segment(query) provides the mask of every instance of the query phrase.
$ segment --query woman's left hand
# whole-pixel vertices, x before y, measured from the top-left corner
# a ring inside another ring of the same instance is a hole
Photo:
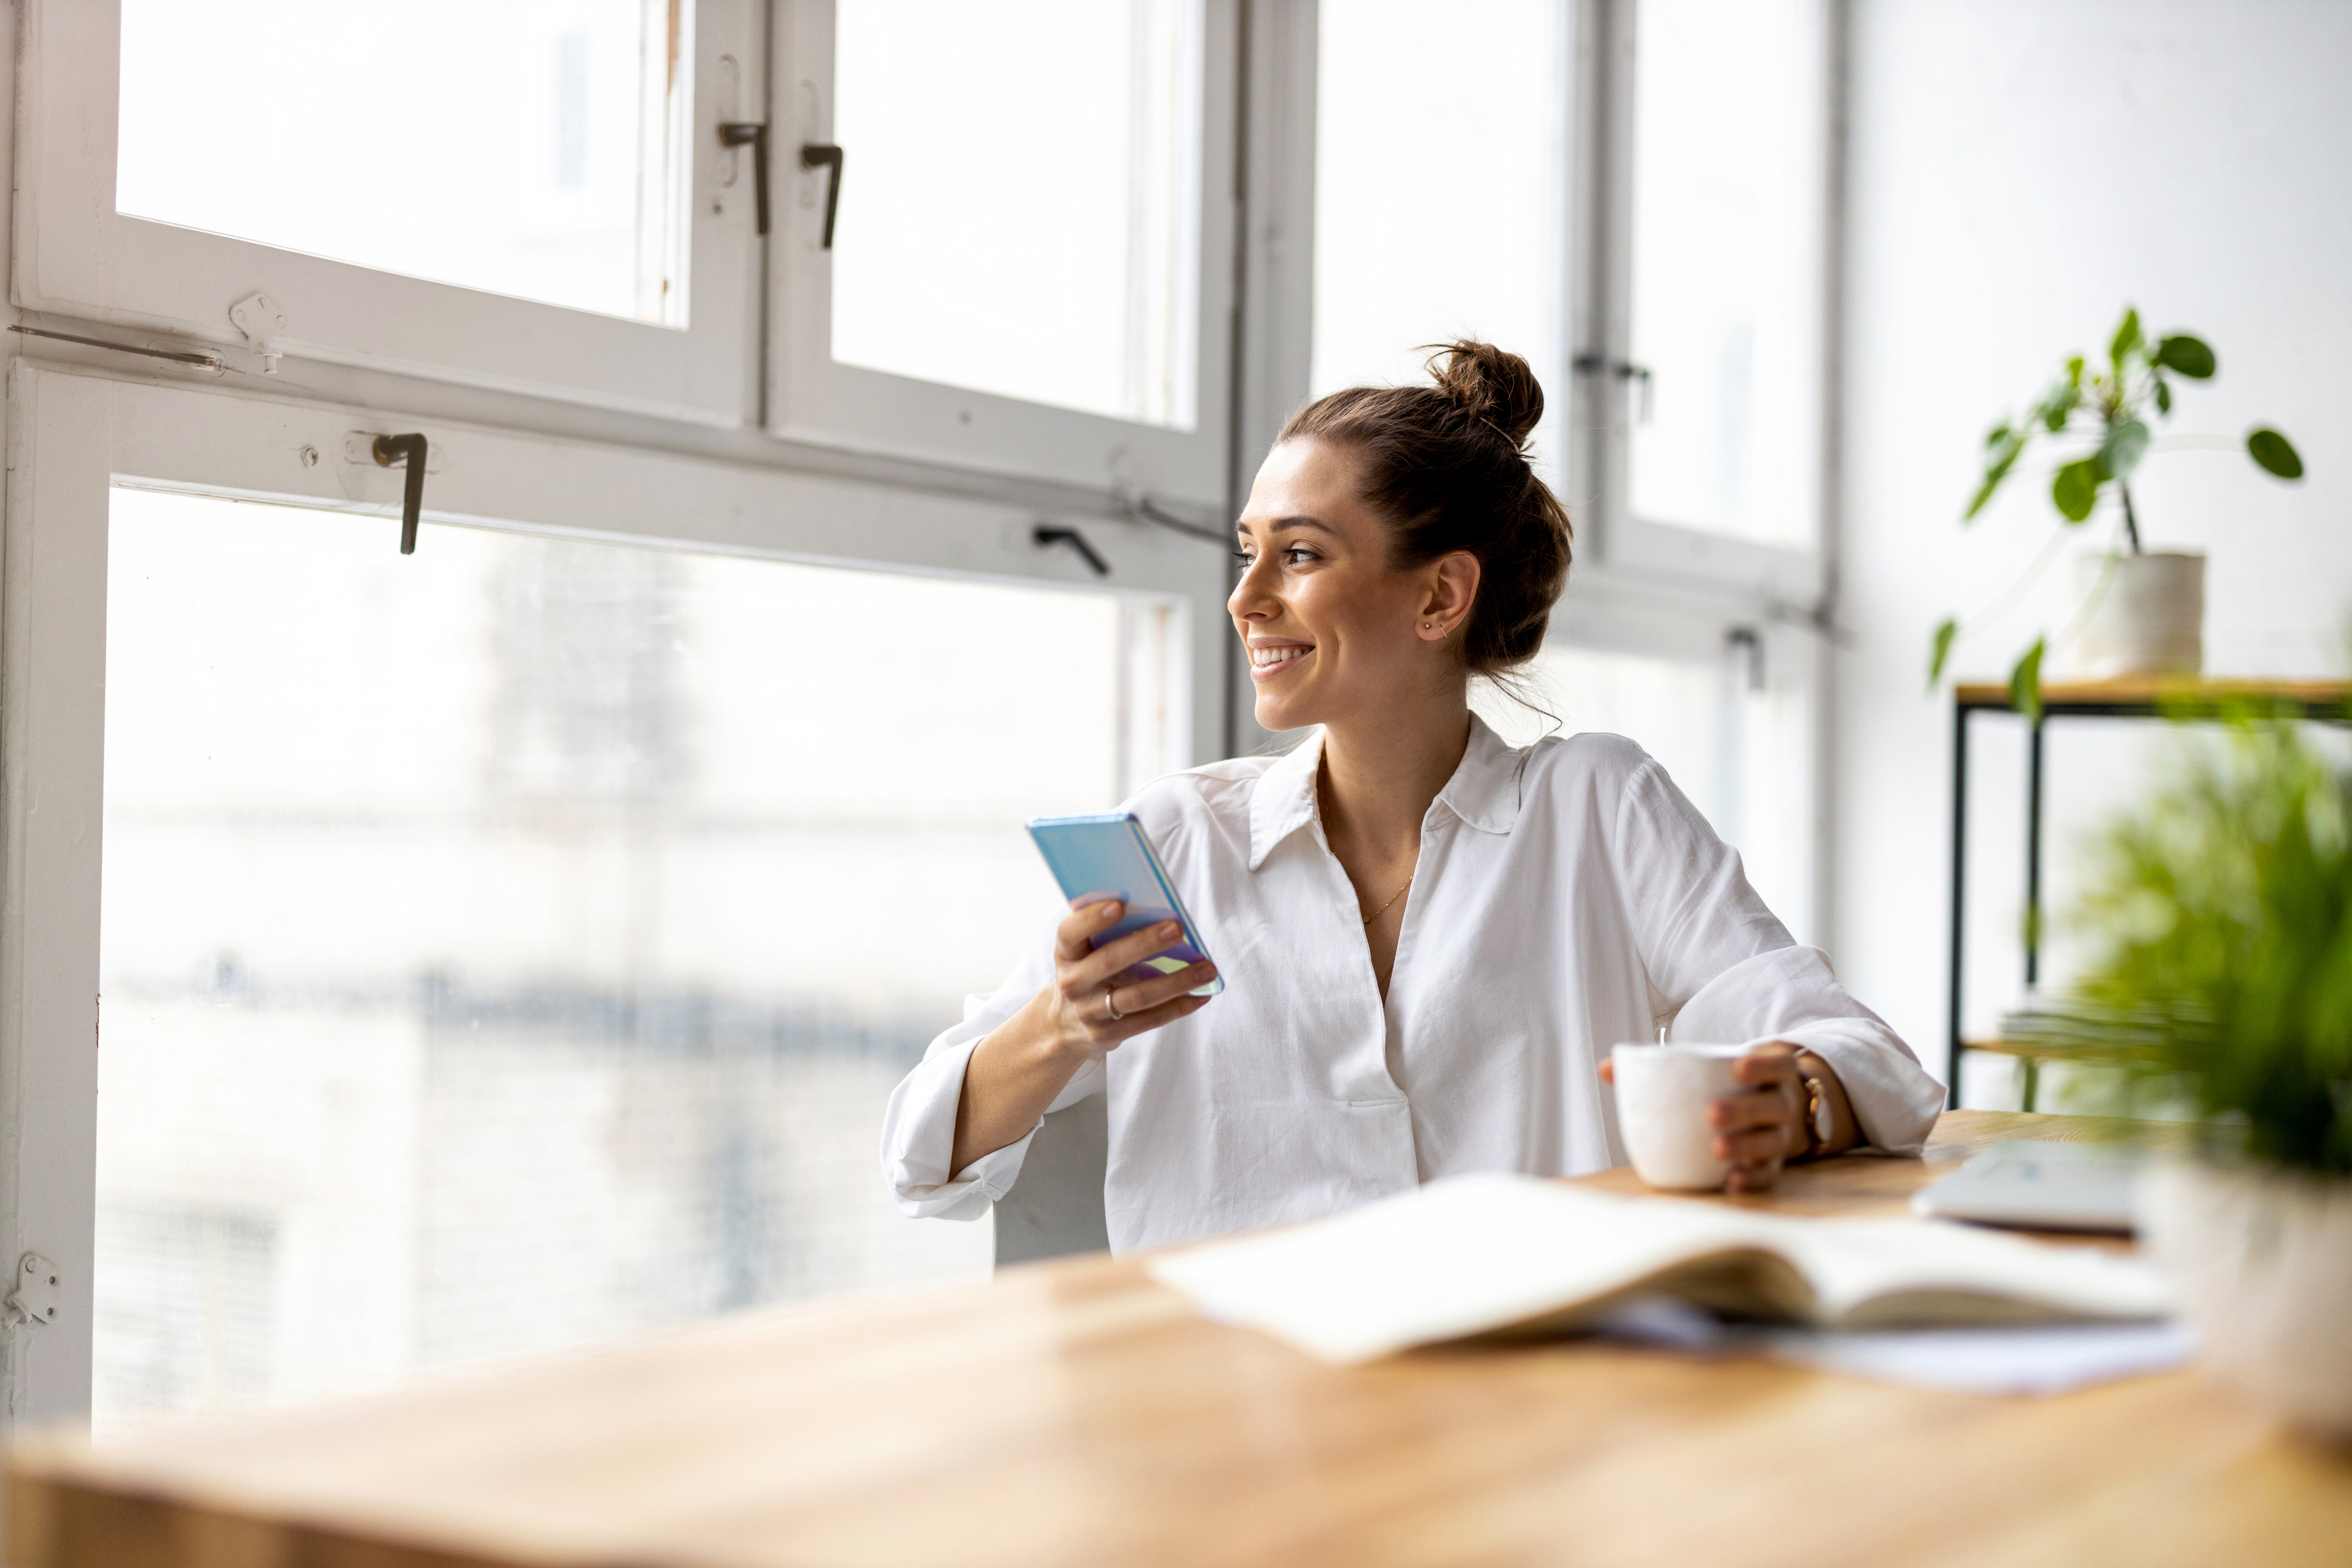
[[[1773,1186],[1785,1162],[1805,1153],[1811,1143],[1805,1125],[1807,1096],[1797,1048],[1783,1041],[1759,1047],[1733,1063],[1734,1076],[1745,1088],[1712,1102],[1707,1110],[1714,1155],[1730,1162],[1726,1188],[1732,1191],[1761,1191]]]

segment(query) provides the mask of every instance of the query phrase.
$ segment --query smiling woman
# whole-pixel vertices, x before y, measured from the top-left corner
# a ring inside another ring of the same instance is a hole
[[[1500,1170],[1570,1176],[1623,1163],[1602,1059],[1613,1044],[1657,1039],[1748,1044],[1731,1092],[1705,1112],[1734,1187],[1769,1186],[1785,1162],[1853,1148],[1916,1149],[1943,1095],[1885,1024],[1841,989],[1819,951],[1799,946],[1748,885],[1739,861],[1651,758],[1620,737],[1587,735],[1510,748],[1468,708],[1471,677],[1508,674],[1538,652],[1570,564],[1569,517],[1524,455],[1543,397],[1524,361],[1486,343],[1455,342],[1432,361],[1433,384],[1336,392],[1295,413],[1264,464],[1236,528],[1244,570],[1227,607],[1249,653],[1258,721],[1270,729],[1321,728],[1286,756],[1226,761],[1156,780],[1129,800],[1223,967],[1216,998],[1189,995],[1217,971],[1205,962],[1139,984],[1123,971],[1175,942],[1173,925],[1090,946],[1122,914],[1116,903],[1074,907],[966,1022],[941,1034],[892,1097],[882,1159],[904,1212],[974,1218],[1013,1186],[1042,1115],[1097,1092],[1109,1097],[1105,1214],[1115,1250],[1324,1215],[1449,1174]]]

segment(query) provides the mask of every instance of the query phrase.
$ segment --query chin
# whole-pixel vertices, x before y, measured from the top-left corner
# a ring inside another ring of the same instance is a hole
[[[1259,727],[1272,732],[1282,732],[1306,728],[1322,721],[1307,710],[1307,705],[1269,696],[1259,696],[1254,706],[1254,716]]]

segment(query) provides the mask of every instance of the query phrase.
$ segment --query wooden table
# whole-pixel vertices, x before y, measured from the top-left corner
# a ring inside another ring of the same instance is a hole
[[[1709,1362],[1601,1343],[1422,1352],[1353,1369],[1328,1368],[1256,1333],[1202,1322],[1136,1263],[1098,1257],[1021,1267],[990,1283],[744,1317],[666,1338],[100,1449],[65,1441],[19,1448],[11,1460],[5,1524],[14,1568],[775,1568],[840,1564],[1136,1568],[1162,1564],[1786,1564],[1790,1565],[2352,1563],[2352,1454],[2283,1436],[2228,1393],[2188,1373],[2141,1378],[2042,1400],[1923,1393],[1744,1359]],[[1851,1159],[1794,1173],[1772,1207],[1805,1213],[1891,1213],[1934,1168],[1997,1136],[2083,1134],[2075,1119],[1958,1112],[1940,1124],[1927,1162]]]

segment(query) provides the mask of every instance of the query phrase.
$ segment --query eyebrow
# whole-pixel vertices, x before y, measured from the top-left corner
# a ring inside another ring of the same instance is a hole
[[[1288,528],[1313,528],[1336,537],[1336,531],[1328,525],[1313,517],[1297,516],[1277,518],[1266,525],[1266,530],[1270,533]],[[1245,527],[1245,523],[1236,522],[1237,534]]]

